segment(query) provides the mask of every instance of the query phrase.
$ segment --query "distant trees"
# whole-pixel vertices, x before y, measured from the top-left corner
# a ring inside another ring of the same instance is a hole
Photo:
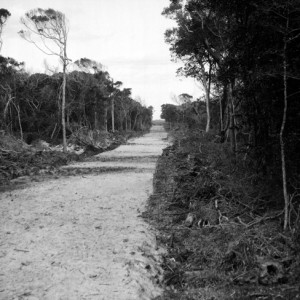
[[[0,128],[5,129],[15,134],[23,135],[28,142],[33,138],[41,137],[46,140],[57,139],[61,131],[61,112],[58,108],[61,91],[62,73],[56,73],[49,75],[38,73],[30,75],[23,71],[22,65],[12,59],[0,57],[0,110],[2,117],[0,121]],[[151,126],[152,108],[145,107],[131,97],[130,89],[119,89],[114,86],[114,107],[111,106],[111,79],[108,73],[101,71],[94,74],[78,71],[67,73],[66,88],[66,126],[67,136],[83,127],[91,130],[112,131],[112,129],[120,131],[131,130],[148,130]],[[114,119],[111,117],[114,110]]]
[[[67,56],[67,46],[68,26],[66,18],[62,13],[51,9],[37,9],[27,12],[22,20],[25,28],[19,32],[20,36],[37,46],[44,54],[58,56],[63,66],[63,72],[53,72],[49,75],[40,73],[29,74],[24,71],[23,64],[16,61],[12,58],[0,57],[0,129],[5,130],[23,139],[29,143],[35,139],[42,138],[48,141],[57,141],[62,134],[64,150],[66,150],[68,136],[83,128],[89,131],[118,131],[133,130],[138,131],[150,129],[151,125],[153,108],[144,106],[132,97],[130,88],[121,88],[122,82],[113,80],[100,62],[87,58],[81,58],[74,62],[72,72],[67,72],[67,66],[71,64],[70,60]],[[5,23],[10,14],[6,9],[0,9],[0,34]]]
[[[179,1],[172,1],[169,7],[164,10],[163,14],[168,17],[176,20],[178,27],[166,31],[166,40],[171,46],[170,50],[180,59],[184,62],[184,68],[179,70],[182,75],[193,77],[199,81],[204,88],[207,116],[206,131],[210,131],[210,102],[212,86],[216,73],[225,70],[225,66],[228,55],[229,40],[227,35],[230,30],[232,23],[228,21],[227,17],[213,1]],[[231,112],[229,116],[231,123],[235,122],[235,117],[233,100],[232,95],[232,87],[235,83],[234,76],[221,78],[218,83],[221,87],[223,95],[219,100],[220,108],[220,116],[219,121],[220,130],[224,135],[225,123],[225,114],[227,106],[230,106]],[[235,126],[231,125],[230,128],[233,134],[235,138]],[[233,138],[232,143],[233,152],[237,146]]]
[[[111,111],[111,128],[112,132],[115,132],[115,100],[119,93],[121,92],[119,88],[124,84],[120,81],[115,82],[112,80],[111,79],[109,86],[110,95]],[[106,127],[107,129],[107,126]]]
[[[180,116],[179,110],[176,105],[172,104],[163,104],[161,107],[161,115],[160,117],[170,124],[172,126],[177,123],[178,123]]]
[[[24,75],[22,70],[23,64],[18,62],[12,58],[7,58],[0,55],[0,109],[1,113],[0,126],[8,130],[12,131],[17,121],[18,130],[20,134],[21,139],[23,139],[23,132],[21,120],[20,104],[20,100],[18,96],[19,91],[17,87],[17,81],[22,83],[24,79]]]

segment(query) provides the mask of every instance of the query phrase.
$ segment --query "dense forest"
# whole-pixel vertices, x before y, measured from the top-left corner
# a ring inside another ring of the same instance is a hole
[[[11,134],[30,144],[33,140],[42,139],[51,142],[63,142],[65,151],[67,140],[70,135],[79,131],[101,131],[105,132],[126,131],[143,131],[149,129],[151,124],[153,108],[144,106],[139,99],[133,100],[130,88],[122,88],[122,82],[114,80],[100,63],[87,58],[83,58],[73,61],[67,57],[67,36],[68,30],[66,17],[61,12],[50,9],[46,10],[37,9],[27,12],[21,20],[24,29],[19,32],[20,37],[32,43],[46,54],[56,55],[59,59],[63,68],[62,72],[54,71],[46,68],[45,73],[30,74],[26,72],[24,63],[17,61],[13,58],[0,56],[0,109],[1,115],[0,128],[3,132]],[[5,9],[0,9],[0,35],[5,28],[5,23],[9,22],[10,12]]]
[[[203,87],[204,97],[193,102],[188,94],[183,94],[179,96],[180,105],[166,104],[162,106],[162,118],[173,124],[180,122],[190,127],[199,127],[208,133],[218,134],[218,141],[222,143],[227,142],[231,144],[231,150],[236,159],[251,161],[254,172],[261,172],[265,180],[277,185],[281,182],[283,197],[285,202],[286,218],[284,226],[286,229],[290,201],[299,189],[300,113],[299,95],[300,91],[300,62],[299,58],[300,40],[300,4],[299,0],[277,1],[229,1],[199,0],[181,1],[175,0],[163,11],[163,15],[176,21],[177,26],[165,32],[165,38],[170,47],[173,59],[181,61],[184,66],[178,69],[178,74],[194,78]]]
[[[182,65],[177,71],[178,75],[193,78],[203,91],[203,96],[196,100],[191,95],[184,93],[175,98],[177,104],[163,104],[161,118],[165,120],[173,144],[167,148],[159,159],[154,181],[154,193],[150,199],[148,217],[161,232],[160,241],[169,248],[164,258],[165,281],[167,286],[164,296],[158,299],[299,299],[300,259],[299,255],[300,219],[300,122],[300,62],[299,58],[300,42],[300,0],[246,0],[229,1],[225,0],[169,0],[169,6],[164,9],[163,15],[175,21],[174,27],[166,31],[165,39],[170,48],[172,59]]]

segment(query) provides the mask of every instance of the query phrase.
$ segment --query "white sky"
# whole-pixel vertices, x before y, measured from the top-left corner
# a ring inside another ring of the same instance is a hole
[[[154,107],[154,119],[158,119],[160,115],[160,106],[165,103],[172,103],[171,96],[187,93],[197,97],[202,93],[192,79],[180,78],[176,77],[176,70],[179,66],[172,62],[169,47],[164,41],[164,33],[167,28],[171,28],[174,23],[161,15],[162,9],[169,5],[169,0],[1,0],[0,8],[4,8],[10,11],[11,15],[4,28],[2,37],[3,41],[2,55],[12,57],[19,61],[24,61],[29,72],[44,72],[45,68],[43,62],[46,58],[50,65],[58,66],[58,62],[51,61],[49,56],[45,55],[31,44],[20,38],[17,33],[22,29],[20,19],[27,11],[38,7],[46,9],[51,8],[63,12],[69,20],[69,30],[67,50],[68,56],[73,61],[84,57],[95,60],[105,65],[112,78],[123,82],[123,87],[132,88],[133,98],[139,96],[144,100],[146,105]]]

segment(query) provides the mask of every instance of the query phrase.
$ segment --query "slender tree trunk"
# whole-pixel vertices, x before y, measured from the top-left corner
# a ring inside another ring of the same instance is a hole
[[[236,133],[235,114],[235,110],[234,101],[232,93],[232,86],[231,83],[229,89],[230,107],[230,124],[231,142],[231,147],[234,154],[235,156],[237,152],[237,146]]]
[[[20,131],[20,135],[22,142],[23,140],[23,132],[21,120],[20,113],[20,109],[18,106],[18,118]]]
[[[108,122],[107,121],[108,109],[107,105],[105,105],[104,112],[104,129],[106,133],[108,130]]]
[[[96,110],[95,109],[94,116],[94,128],[96,131],[99,127],[98,126],[98,114]]]
[[[128,127],[127,116],[126,112],[124,112],[125,118],[125,131],[128,131]]]
[[[211,117],[210,110],[210,95],[211,77],[211,63],[209,64],[209,68],[208,81],[206,78],[205,68],[202,62],[200,64],[201,68],[201,72],[202,78],[201,77],[202,84],[204,88],[205,92],[206,111],[207,115],[206,126],[205,132],[209,132],[210,128]]]
[[[57,127],[57,123],[55,123],[55,126],[53,130],[50,138],[51,138],[51,141],[53,139],[54,135],[55,132]]]
[[[219,112],[220,126],[220,130],[221,140],[224,140],[224,137],[222,136],[225,136],[223,124],[223,114],[222,112],[223,108],[222,103],[222,99],[220,99],[219,102]]]
[[[210,123],[211,119],[210,110],[210,93],[208,89],[205,89],[206,106],[207,120],[206,125],[206,129],[204,130],[208,133],[210,129]]]
[[[283,58],[283,74],[284,96],[284,106],[282,122],[280,132],[280,136],[281,156],[282,178],[283,189],[284,203],[284,230],[286,230],[288,226],[289,204],[289,198],[287,188],[286,164],[285,152],[284,133],[284,131],[286,122],[287,110],[288,103],[287,100],[287,67],[287,40],[286,36],[284,41]],[[288,17],[286,27],[288,30],[289,22]]]
[[[112,122],[111,120],[112,124],[112,132],[115,132],[115,127],[114,112],[114,98],[112,98],[111,103],[111,118]]]
[[[66,97],[66,62],[67,61],[63,60],[63,76],[62,93],[62,122],[63,140],[63,152],[65,153],[67,152],[67,148],[66,131],[66,126],[65,115]]]
[[[228,84],[224,84],[223,90],[223,94],[219,102],[219,106],[220,124],[220,132],[221,140],[222,144],[224,141],[225,143],[226,137],[227,126],[224,124],[225,120],[225,113],[226,109],[228,106]],[[230,123],[226,124],[229,125],[229,124]]]
[[[20,131],[20,135],[22,142],[23,140],[23,131],[22,126],[20,113],[20,109],[19,105],[16,105],[13,101],[13,104],[17,112],[18,118],[19,127]]]
[[[133,130],[136,130],[137,119],[138,117],[138,112],[135,116],[134,123],[133,124],[133,128],[132,126]]]

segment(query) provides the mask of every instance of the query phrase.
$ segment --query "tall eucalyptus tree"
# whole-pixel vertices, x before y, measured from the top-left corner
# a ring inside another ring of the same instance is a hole
[[[65,16],[62,12],[51,9],[44,9],[38,8],[29,11],[20,19],[25,28],[19,32],[20,36],[29,42],[33,44],[45,54],[50,55],[58,56],[63,66],[62,98],[61,105],[61,118],[63,137],[63,149],[65,153],[67,151],[66,132],[65,107],[66,107],[66,71],[69,60],[67,56],[67,50],[68,26],[68,22]]]

